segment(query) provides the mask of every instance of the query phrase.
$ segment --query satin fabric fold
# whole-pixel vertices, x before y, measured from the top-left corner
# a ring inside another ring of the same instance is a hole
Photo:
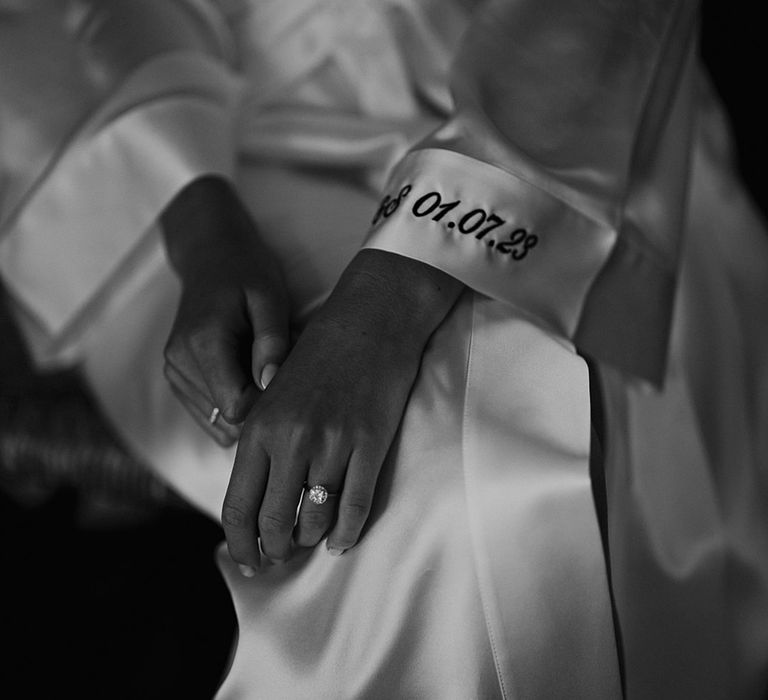
[[[222,122],[226,102],[233,100],[237,90],[235,81],[226,82],[215,64],[198,57],[172,55],[163,57],[148,69],[154,81],[139,74],[122,90],[122,102],[113,102],[108,113],[96,113],[75,138],[75,142],[61,155],[62,161],[26,198],[23,208],[5,223],[0,242],[0,269],[9,289],[52,337],[61,334],[88,302],[106,286],[124,261],[154,226],[157,213],[194,173],[207,172],[230,176],[233,166],[231,135]],[[60,212],[70,208],[81,211],[89,226],[84,228],[79,217],[66,217],[54,224]],[[112,183],[131,183],[132,198],[126,198],[123,188]],[[175,95],[164,95],[170,82],[174,87]],[[192,85],[184,85],[185,79],[194,70]],[[92,229],[102,230],[102,234],[94,239]],[[153,176],[140,176],[149,169]],[[183,121],[184,129],[174,128]]]
[[[669,367],[662,391],[641,382],[631,382],[608,367],[602,367],[608,437],[606,454],[609,530],[614,589],[625,643],[628,698],[762,699],[768,689],[768,410],[768,324],[764,321],[768,290],[768,240],[764,224],[733,174],[727,136],[714,96],[702,85],[702,111],[692,169],[688,224],[672,326]]]

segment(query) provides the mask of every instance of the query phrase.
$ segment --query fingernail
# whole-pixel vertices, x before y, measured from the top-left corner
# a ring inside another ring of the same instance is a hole
[[[260,383],[262,390],[266,390],[266,389],[273,379],[279,369],[278,365],[274,363],[270,363],[265,366],[262,371],[260,378]]]
[[[239,564],[238,567],[242,575],[246,577],[251,578],[255,576],[256,570],[252,567],[247,565]]]
[[[345,550],[343,549],[329,546],[328,545],[327,550],[331,556],[337,557],[342,555],[343,554]]]

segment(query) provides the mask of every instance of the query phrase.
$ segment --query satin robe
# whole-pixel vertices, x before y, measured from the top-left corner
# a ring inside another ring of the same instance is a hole
[[[104,409],[130,446],[191,501],[217,518],[233,453],[211,445],[179,408],[161,378],[161,352],[178,294],[154,221],[177,189],[204,172],[233,177],[284,267],[299,320],[310,315],[360,244],[424,260],[463,280],[470,288],[431,342],[379,486],[375,514],[361,545],[334,561],[320,548],[244,580],[220,552],[241,625],[238,646],[220,697],[619,697],[618,667],[606,577],[588,479],[589,401],[586,370],[575,345],[599,361],[607,419],[606,461],[612,577],[623,641],[628,697],[757,698],[768,683],[768,546],[766,518],[766,330],[759,314],[768,296],[765,234],[731,172],[722,117],[696,67],[694,2],[342,2],[334,1],[121,3],[39,2],[0,11],[2,189],[0,269],[39,363],[79,362]],[[28,56],[24,47],[42,38],[52,50]]]

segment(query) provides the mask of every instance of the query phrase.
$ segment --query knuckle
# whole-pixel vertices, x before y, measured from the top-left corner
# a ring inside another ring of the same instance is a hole
[[[171,380],[170,387],[171,391],[174,396],[181,404],[193,418],[197,415],[190,407],[190,403],[188,398],[175,383]]]
[[[366,414],[359,416],[357,424],[355,437],[356,442],[364,446],[366,450],[374,454],[379,452],[382,439],[380,427],[371,415]]]
[[[287,334],[287,330],[284,324],[276,323],[268,323],[261,325],[255,329],[255,338],[259,341],[284,341]]]
[[[174,334],[168,341],[164,347],[163,352],[163,356],[166,363],[166,377],[167,375],[167,365],[177,366],[182,362],[184,354],[182,344],[178,341],[176,336]]]
[[[170,361],[169,361],[167,357],[163,367],[163,373],[164,377],[169,383],[173,385],[175,383],[175,379]]]
[[[217,400],[222,417],[227,424],[233,424],[239,422],[241,418],[241,408],[238,402],[237,398],[227,397],[219,397],[218,402]]]
[[[282,535],[290,532],[293,528],[293,521],[282,514],[269,511],[265,511],[260,514],[258,522],[259,526],[259,531],[262,536],[268,536]]]
[[[349,521],[356,523],[362,523],[367,519],[371,506],[371,500],[369,494],[357,493],[353,493],[346,496],[340,506],[340,516]]]
[[[329,524],[329,517],[325,513],[318,510],[307,510],[301,514],[301,525],[302,529],[315,531],[319,530],[321,531],[326,529]]]
[[[265,452],[271,452],[270,446],[273,444],[273,440],[277,434],[277,430],[269,421],[264,419],[264,416],[258,414],[254,415],[252,412],[245,421],[243,432],[248,438],[250,444],[260,446]]]
[[[264,427],[265,432],[274,437],[279,436],[279,441],[285,447],[286,455],[292,463],[297,463],[305,460],[317,452],[320,443],[312,426],[307,424],[304,416],[299,415],[297,411],[289,408],[278,420],[273,416],[267,418]]]
[[[323,425],[320,431],[320,440],[331,449],[337,449],[344,443],[346,432],[343,426],[338,423],[337,421],[329,421]]]
[[[238,529],[246,529],[252,524],[253,520],[248,507],[245,502],[240,499],[232,498],[226,498],[222,508],[222,523],[225,528]]]
[[[283,333],[267,333],[260,331],[254,334],[254,343],[256,351],[259,355],[279,364],[286,354],[289,345],[287,335]]]
[[[208,325],[198,324],[189,331],[187,335],[187,344],[191,351],[196,355],[205,354],[210,348],[213,341],[214,334]]]

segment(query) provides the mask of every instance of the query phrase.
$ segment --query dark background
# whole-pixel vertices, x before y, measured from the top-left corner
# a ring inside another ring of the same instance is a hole
[[[761,208],[764,216],[768,215],[768,181],[765,176],[768,151],[768,101],[765,94],[767,82],[765,76],[768,59],[766,52],[767,37],[764,24],[758,17],[759,4],[708,0],[702,3],[702,56],[731,118],[736,143],[739,166],[746,184],[755,200]]]
[[[3,697],[46,698],[52,695],[81,698],[210,698],[222,674],[234,632],[234,619],[228,595],[213,563],[213,549],[223,536],[215,524],[185,507],[172,493],[146,476],[120,448],[94,410],[75,373],[35,376],[5,315],[0,313],[0,578],[0,638],[3,642],[0,693]],[[764,30],[755,13],[746,11],[742,3],[709,2],[704,2],[702,54],[732,118],[740,167],[748,187],[764,212],[768,211],[765,169],[767,111],[763,97]]]

